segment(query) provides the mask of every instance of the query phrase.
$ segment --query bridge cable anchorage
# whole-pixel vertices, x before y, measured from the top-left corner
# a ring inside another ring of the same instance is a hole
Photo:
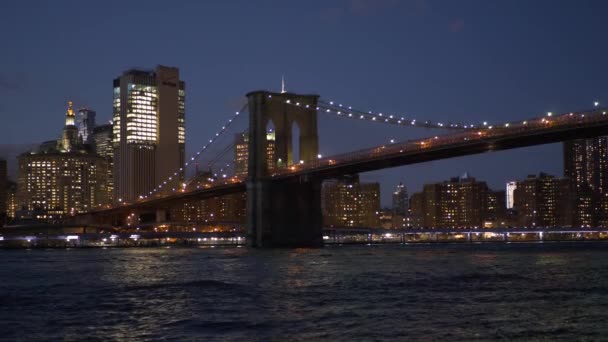
[[[165,181],[158,185],[151,191],[148,194],[139,196],[139,199],[148,199],[148,197],[152,196],[158,192],[163,188],[163,185],[167,185],[167,182],[171,182],[175,176],[176,177],[190,165],[194,163],[200,156],[204,152],[225,132],[238,117],[238,116],[248,108],[248,104],[246,104],[238,111],[227,121],[225,123],[205,145],[188,159],[186,159],[185,165],[174,172],[172,176],[168,177]],[[176,192],[177,189],[172,189],[172,192]]]

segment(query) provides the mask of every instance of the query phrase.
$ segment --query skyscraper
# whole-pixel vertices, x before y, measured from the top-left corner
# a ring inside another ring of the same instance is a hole
[[[406,186],[401,182],[397,186],[395,191],[394,191],[392,199],[392,203],[393,215],[397,215],[404,216],[408,213],[409,205],[408,194]]]
[[[132,202],[142,196],[148,196],[156,188],[162,193],[178,188],[184,177],[185,127],[185,83],[179,79],[179,70],[173,67],[157,66],[156,70],[144,70],[132,69],[125,72],[118,78],[114,80],[113,119],[114,171],[114,201]]]
[[[103,204],[110,204],[113,202],[114,190],[114,179],[113,175],[114,161],[114,151],[112,142],[113,140],[113,124],[106,124],[94,128],[90,139],[94,146],[95,153],[106,160],[107,164],[107,179],[106,183],[107,195],[107,199],[108,203]]]
[[[98,156],[78,142],[76,128],[74,124],[74,113],[70,101],[66,115],[66,122],[61,139],[57,141],[54,150],[50,143],[42,143],[46,146],[33,152],[25,153],[18,157],[18,171],[17,204],[19,208],[25,207],[28,212],[27,216],[42,220],[54,220],[64,216],[88,211],[107,202],[106,180],[107,176],[107,164],[105,159]]]
[[[568,141],[563,143],[564,151],[564,177],[568,178],[570,189],[574,195],[573,212],[573,224],[576,226],[586,226],[607,225],[608,217],[608,137],[598,137],[596,138]]]
[[[83,143],[88,144],[93,142],[90,139],[96,124],[95,125],[96,112],[92,110],[85,108],[79,109],[75,119],[75,123],[78,133],[78,137]]]
[[[66,112],[65,124],[62,135],[62,139],[58,143],[58,149],[65,152],[69,152],[75,149],[78,144],[78,133],[77,129],[75,125],[75,114],[73,110],[73,105],[72,101],[68,101],[68,108]]]
[[[517,187],[517,182],[511,181],[513,182],[508,182],[506,185],[506,208],[508,209],[512,209],[514,204],[514,192]]]

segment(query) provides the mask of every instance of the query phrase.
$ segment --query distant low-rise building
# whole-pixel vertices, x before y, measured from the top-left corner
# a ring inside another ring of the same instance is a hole
[[[517,188],[514,195],[514,209],[516,209],[519,219],[519,225],[526,227],[559,227],[570,226],[572,221],[572,200],[569,189],[569,180],[565,178],[558,178],[541,172],[538,176],[534,175],[530,175],[524,180],[517,182]]]
[[[325,226],[342,227],[380,227],[380,187],[379,183],[361,183],[357,174],[353,176],[345,176],[339,179],[324,182],[322,188],[322,202],[323,220]]]
[[[461,177],[456,177],[444,182],[424,185],[423,191],[412,195],[410,221],[413,227],[438,228],[470,228],[483,226],[486,221],[504,214],[504,200],[500,198],[505,194],[488,190],[487,184],[465,174]]]

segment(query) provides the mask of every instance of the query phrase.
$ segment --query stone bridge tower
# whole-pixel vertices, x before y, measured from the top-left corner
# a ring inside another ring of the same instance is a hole
[[[291,164],[294,156],[293,145],[295,139],[299,139],[299,159],[305,163],[314,159],[318,156],[317,103],[319,95],[301,95],[284,92],[278,93],[263,91],[255,91],[247,94],[249,105],[249,152],[247,188],[248,240],[253,247],[289,247],[320,246],[322,242],[321,180],[307,177],[291,178],[287,180],[272,179],[268,169],[266,129],[271,121],[275,131],[275,157],[279,166]],[[293,125],[298,125],[300,137],[293,137]]]

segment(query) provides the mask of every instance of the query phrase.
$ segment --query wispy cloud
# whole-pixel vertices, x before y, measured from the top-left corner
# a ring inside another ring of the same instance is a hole
[[[320,16],[321,20],[326,21],[334,21],[349,16],[354,16],[358,17],[374,15],[395,9],[395,8],[399,7],[410,14],[420,15],[426,13],[430,8],[429,0],[344,0],[337,3],[332,3],[332,6],[321,9]]]

